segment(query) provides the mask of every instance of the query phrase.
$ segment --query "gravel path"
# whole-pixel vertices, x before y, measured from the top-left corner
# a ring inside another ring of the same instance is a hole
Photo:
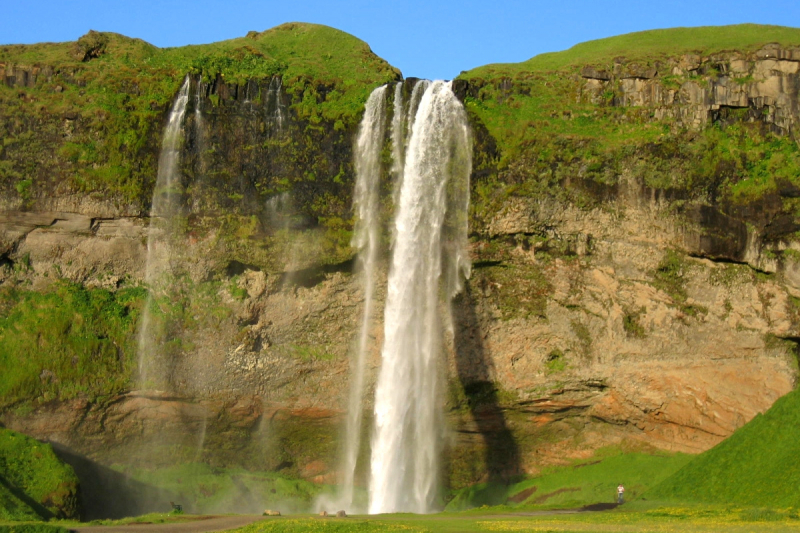
[[[259,515],[235,515],[231,516],[213,516],[189,521],[157,524],[147,523],[106,526],[82,526],[69,529],[76,533],[201,533],[223,531],[238,528],[266,518]]]

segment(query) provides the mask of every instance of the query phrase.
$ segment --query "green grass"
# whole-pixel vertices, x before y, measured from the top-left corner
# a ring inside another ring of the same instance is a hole
[[[25,523],[27,524],[0,525],[0,533],[69,533],[69,530],[59,525],[36,523]]]
[[[0,365],[4,370],[0,375],[0,405],[21,407],[23,403],[33,401],[65,400],[81,396],[92,400],[119,392],[128,385],[135,353],[135,330],[140,306],[145,294],[144,288],[123,289],[113,292],[102,289],[89,289],[69,282],[59,281],[49,291],[39,292],[7,286],[0,287]]]
[[[656,486],[645,495],[649,498],[667,500],[718,503],[781,508],[786,507],[800,507],[800,463],[797,459],[800,454],[800,390],[795,390],[781,398],[765,413],[756,417],[717,446],[698,456],[683,468]]]
[[[592,459],[561,467],[552,467],[540,475],[507,486],[503,485],[479,484],[459,491],[446,507],[447,511],[459,511],[477,507],[501,505],[508,511],[526,509],[575,508],[596,503],[613,503],[616,498],[616,487],[621,482],[626,486],[626,499],[632,500],[642,495],[645,491],[670,475],[687,463],[691,457],[684,454],[666,455],[656,455],[641,453],[623,453],[620,449],[609,448],[599,452]]]
[[[734,532],[739,533],[800,531],[800,523],[796,511],[769,509],[756,510],[751,509],[709,507],[654,507],[632,511],[619,511],[542,516],[522,516],[500,515],[488,512],[483,515],[464,515],[453,513],[430,515],[415,515],[403,514],[340,518],[302,517],[298,516],[270,518],[237,530],[241,533],[302,532],[331,532],[352,533],[387,531],[429,532],[484,532],[511,531],[528,532],[532,531],[553,533],[571,531],[594,532],[677,533]]]
[[[22,499],[7,483],[0,479],[0,520],[14,521],[23,520],[40,520],[42,517],[31,504]]]
[[[613,58],[622,57],[629,61],[656,60],[688,53],[708,54],[733,50],[745,52],[755,50],[768,43],[777,42],[788,46],[800,45],[800,29],[782,26],[750,24],[725,26],[685,27],[653,30],[638,32],[580,43],[565,51],[541,54],[521,63],[503,64],[492,64],[476,68],[462,75],[466,79],[478,77],[493,77],[510,73],[555,70],[576,66],[609,64]]]
[[[464,102],[472,119],[497,141],[497,161],[477,160],[482,176],[473,186],[473,225],[479,227],[492,217],[508,196],[534,197],[551,196],[585,208],[596,205],[604,190],[618,185],[621,176],[627,172],[651,188],[685,191],[685,199],[705,201],[713,197],[730,211],[760,201],[768,194],[778,192],[780,182],[800,185],[800,148],[790,137],[775,134],[759,122],[749,123],[746,111],[732,114],[730,120],[696,131],[677,125],[673,119],[655,120],[652,108],[613,105],[620,89],[612,84],[603,102],[593,103],[580,95],[584,81],[578,73],[587,64],[610,70],[616,57],[648,66],[691,52],[703,56],[723,51],[749,52],[771,41],[793,46],[800,43],[800,28],[748,25],[671,29],[634,33],[580,44],[566,51],[540,55],[522,63],[486,65],[461,74],[459,78],[470,81],[471,89]],[[716,75],[712,68],[701,74],[667,75],[662,71],[653,83],[678,87],[691,80],[704,82]],[[783,208],[797,217],[800,207],[786,204]]]
[[[231,86],[243,84],[247,79],[264,80],[280,74],[295,117],[307,128],[354,129],[370,91],[376,86],[398,78],[400,73],[372,52],[366,43],[339,30],[315,24],[289,23],[260,33],[211,44],[159,49],[143,41],[112,33],[88,34],[75,43],[50,43],[0,46],[0,63],[54,70],[50,82],[41,77],[34,88],[0,86],[0,152],[4,156],[0,165],[0,184],[5,192],[28,202],[44,194],[55,182],[81,193],[104,192],[119,204],[147,204],[152,190],[162,118],[186,74],[221,79]],[[97,47],[98,56],[83,62],[86,48]],[[65,115],[72,118],[66,140],[63,132]],[[298,159],[315,159],[304,152]]]
[[[25,520],[55,517],[77,517],[79,511],[77,495],[78,479],[71,467],[65,464],[56,457],[51,446],[11,430],[0,428],[0,517],[6,519]]]
[[[125,473],[133,479],[164,490],[178,498],[175,502],[181,504],[186,512],[221,513],[259,513],[268,508],[276,508],[286,512],[307,512],[315,498],[327,488],[305,480],[289,477],[281,473],[268,471],[252,471],[241,468],[216,468],[203,463],[186,463],[169,467],[154,469],[126,468]]]

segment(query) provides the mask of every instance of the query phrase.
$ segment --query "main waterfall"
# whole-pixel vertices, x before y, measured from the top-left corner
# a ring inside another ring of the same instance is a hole
[[[433,511],[439,486],[443,415],[440,405],[440,370],[445,365],[440,359],[443,330],[448,323],[449,299],[460,290],[462,277],[470,274],[466,251],[468,194],[471,168],[471,142],[465,111],[447,83],[438,80],[426,87],[413,121],[404,163],[393,228],[394,239],[384,316],[384,343],[375,399],[375,429],[372,443],[369,494],[370,514],[406,511],[424,513]]]

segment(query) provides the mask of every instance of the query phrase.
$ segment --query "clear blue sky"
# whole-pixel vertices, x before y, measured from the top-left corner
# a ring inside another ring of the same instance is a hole
[[[250,30],[262,31],[284,22],[297,21],[320,23],[346,31],[369,43],[375,52],[403,71],[403,75],[432,78],[452,78],[461,71],[488,63],[521,61],[543,52],[563,50],[579,42],[641,30],[679,26],[721,25],[749,22],[800,27],[800,0],[777,0],[758,2],[740,0],[618,1],[558,0],[460,0],[434,1],[408,0],[401,2],[390,0],[229,0],[224,2],[215,0],[81,0],[7,0],[2,10],[0,44],[75,40],[90,29],[115,32],[143,39],[160,47],[207,43],[245,35]]]

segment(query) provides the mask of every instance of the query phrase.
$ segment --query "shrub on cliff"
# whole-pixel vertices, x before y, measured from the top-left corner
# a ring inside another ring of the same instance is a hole
[[[0,428],[0,517],[13,520],[28,520],[40,518],[77,518],[79,513],[78,502],[78,479],[72,468],[61,461],[55,454],[50,445],[7,429]]]

